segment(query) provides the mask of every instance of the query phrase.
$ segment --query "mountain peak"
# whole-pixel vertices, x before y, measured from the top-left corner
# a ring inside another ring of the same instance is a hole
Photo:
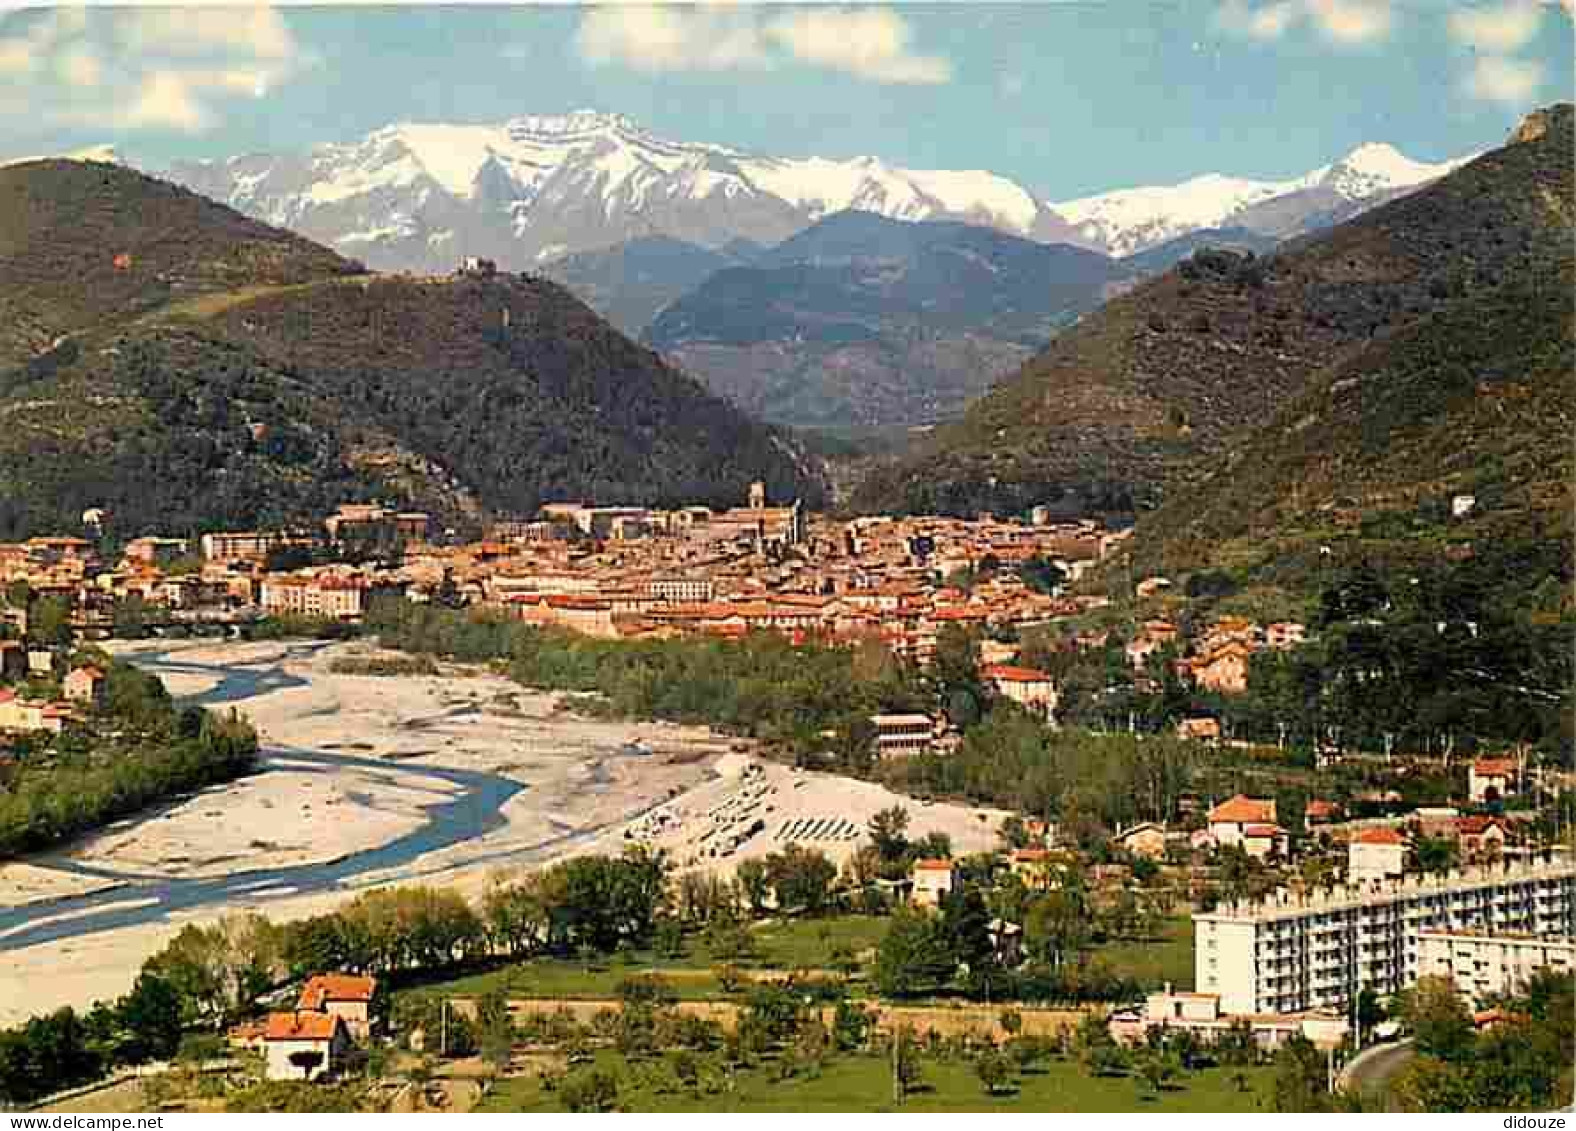
[[[1437,164],[1418,162],[1406,156],[1390,143],[1367,142],[1358,146],[1326,171],[1320,182],[1348,199],[1360,199],[1390,190],[1416,187],[1443,176],[1471,159],[1473,155]]]

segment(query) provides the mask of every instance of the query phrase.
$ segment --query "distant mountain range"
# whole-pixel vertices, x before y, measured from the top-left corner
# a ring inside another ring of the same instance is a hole
[[[917,170],[896,167],[874,157],[838,159],[752,155],[726,146],[661,139],[625,116],[583,111],[560,116],[525,116],[493,125],[398,123],[346,143],[323,144],[306,152],[238,156],[180,163],[158,173],[271,224],[296,231],[378,269],[424,271],[447,270],[463,255],[487,255],[509,269],[532,269],[568,255],[659,235],[716,250],[737,239],[773,246],[836,211],[857,210],[901,220],[958,220],[1041,242],[1068,243],[1119,257],[1139,252],[1201,228],[1240,227],[1279,238],[1325,225],[1441,176],[1460,162],[1431,165],[1409,160],[1388,144],[1364,144],[1333,163],[1284,181],[1258,181],[1211,173],[1173,186],[1125,188],[1058,204],[1011,178],[987,171]]]
[[[658,314],[645,334],[650,345],[749,411],[775,422],[818,427],[884,427],[928,424],[951,416],[1078,318],[1133,282],[1132,271],[1104,255],[1063,244],[1042,244],[989,228],[953,222],[904,222],[847,210],[828,217],[744,265],[719,270]]]
[[[541,501],[570,498],[642,503],[735,503],[760,478],[773,498],[822,499],[819,467],[792,444],[617,332],[560,285],[508,275],[430,280],[376,275],[304,238],[264,225],[182,188],[110,164],[55,159],[0,167],[0,540],[74,528],[85,508],[104,508],[117,536],[311,521],[339,502],[373,498],[427,510],[459,528],[477,530],[491,514],[529,512]]]
[[[1114,256],[1129,256],[1201,229],[1230,227],[1279,238],[1330,225],[1437,179],[1465,163],[1470,157],[1438,164],[1415,163],[1388,144],[1370,143],[1359,146],[1339,161],[1286,181],[1257,181],[1210,173],[1176,185],[1124,189],[1052,205],[1056,213],[1072,223],[1081,237]]]
[[[1144,510],[1215,475],[1217,491],[1228,473],[1220,469],[1253,430],[1268,425],[1333,372],[1331,391],[1367,386],[1363,358],[1421,389],[1434,380],[1470,399],[1471,365],[1488,366],[1481,350],[1457,364],[1445,344],[1481,315],[1484,338],[1508,343],[1518,333],[1505,318],[1504,283],[1524,276],[1570,300],[1555,273],[1569,270],[1576,211],[1571,152],[1572,108],[1567,104],[1533,115],[1509,142],[1421,189],[1335,226],[1290,240],[1264,257],[1208,248],[1101,307],[970,406],[963,418],[935,430],[913,452],[872,474],[854,498],[859,509],[967,513],[987,508],[1012,513],[1043,502],[1075,509]],[[1352,414],[1347,404],[1326,430],[1321,459],[1390,443],[1388,424]],[[1504,425],[1461,456],[1470,462],[1491,449],[1514,451],[1524,433],[1519,407],[1506,400],[1497,411]],[[1387,395],[1370,403],[1410,419],[1430,400]],[[1270,434],[1255,459],[1245,457],[1228,474],[1256,476],[1276,443]],[[1360,470],[1321,463],[1320,478],[1334,487]],[[1276,453],[1277,490],[1288,490],[1298,477]],[[1408,329],[1449,311],[1451,328],[1434,333]],[[1357,437],[1338,434],[1341,419],[1372,429]],[[1479,436],[1496,416],[1473,409]],[[1299,439],[1287,450],[1319,455]],[[1192,512],[1185,507],[1175,515],[1180,532]],[[1241,498],[1221,515],[1245,514]],[[1445,433],[1430,433],[1432,453]]]

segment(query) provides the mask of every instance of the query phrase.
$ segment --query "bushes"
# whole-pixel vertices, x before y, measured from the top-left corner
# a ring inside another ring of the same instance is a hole
[[[817,645],[795,646],[776,633],[762,633],[740,641],[693,639],[632,642],[610,641],[401,601],[374,602],[365,622],[384,646],[468,662],[507,661],[511,676],[525,685],[559,690],[600,693],[611,713],[708,724],[730,732],[775,741],[805,755],[826,753],[849,766],[868,761],[868,749],[851,738],[868,715],[884,710],[912,709],[923,700],[917,676],[885,655],[873,656],[855,649]]]
[[[258,750],[256,732],[236,713],[223,717],[192,708],[176,711],[159,680],[118,661],[110,666],[106,683],[106,717],[136,732],[129,748],[98,743],[93,737],[69,732],[24,759],[8,791],[0,796],[0,858],[53,845],[166,798],[241,776],[251,770]]]

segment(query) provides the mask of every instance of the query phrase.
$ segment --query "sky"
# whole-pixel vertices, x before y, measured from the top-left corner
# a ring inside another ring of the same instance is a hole
[[[1264,179],[1300,175],[1368,141],[1388,141],[1416,160],[1437,161],[1495,146],[1532,107],[1571,98],[1576,80],[1570,0],[1090,0],[1008,4],[712,5],[230,6],[28,9],[0,0],[0,157],[59,154],[108,143],[146,169],[178,159],[299,150],[353,138],[395,121],[501,122],[517,115],[591,109],[626,114],[661,136],[783,156],[874,157],[912,168],[983,168],[1012,177],[1050,202],[1131,185],[1177,182],[1208,171]]]

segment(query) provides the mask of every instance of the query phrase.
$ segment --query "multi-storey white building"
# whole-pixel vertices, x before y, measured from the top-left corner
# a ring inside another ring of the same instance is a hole
[[[1264,902],[1223,904],[1214,911],[1195,914],[1195,985],[1199,991],[1220,993],[1222,1011],[1229,1013],[1281,1013],[1347,1005],[1363,988],[1387,995],[1415,982],[1420,970],[1416,942],[1420,931],[1480,929],[1543,936],[1570,936],[1576,928],[1576,864],[1565,861],[1507,863],[1307,893],[1278,892]]]
[[[1418,932],[1416,943],[1419,976],[1443,976],[1452,979],[1459,993],[1470,1003],[1479,1003],[1489,996],[1515,992],[1537,971],[1547,969],[1562,973],[1576,969],[1576,939],[1569,937],[1543,937],[1482,931],[1425,931]]]

